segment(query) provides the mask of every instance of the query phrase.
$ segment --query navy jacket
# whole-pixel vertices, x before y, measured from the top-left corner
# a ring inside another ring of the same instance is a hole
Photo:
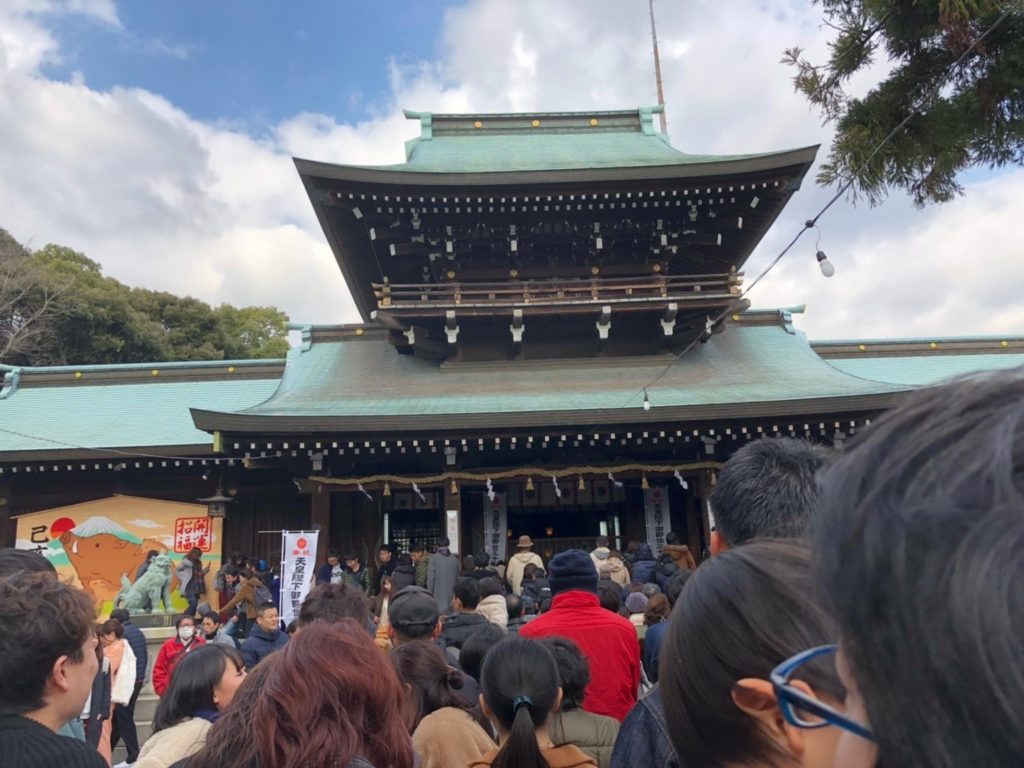
[[[124,624],[124,638],[128,643],[136,658],[136,682],[144,682],[148,665],[148,653],[145,636],[139,628],[129,621]]]
[[[242,645],[240,651],[247,669],[251,670],[267,656],[283,647],[288,642],[288,636],[284,631],[276,630],[271,633],[256,625],[250,630],[249,635]]]
[[[644,583],[656,583],[655,576],[657,564],[650,547],[648,543],[641,543],[637,548],[636,554],[633,565],[630,568],[632,580]]]
[[[669,738],[661,697],[660,687],[656,685],[649,693],[639,700],[627,716],[620,729],[611,759],[610,768],[632,768],[632,766],[643,766],[647,768],[681,768],[681,763],[676,754]]]

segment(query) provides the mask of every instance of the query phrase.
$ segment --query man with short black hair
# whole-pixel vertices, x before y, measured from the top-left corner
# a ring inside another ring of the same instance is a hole
[[[757,538],[802,538],[816,506],[818,495],[817,474],[828,464],[831,454],[827,448],[805,440],[780,437],[759,439],[740,448],[725,464],[710,495],[710,503],[715,519],[715,529],[710,536],[710,550],[713,555]]]
[[[441,633],[441,638],[447,647],[454,647],[460,649],[464,641],[474,632],[482,626],[488,623],[488,619],[475,612],[480,601],[480,589],[478,580],[463,577],[455,583],[451,606],[455,613],[445,620],[444,627]]]
[[[280,630],[280,621],[277,607],[271,602],[264,602],[256,607],[256,626],[250,631],[249,636],[241,647],[240,652],[248,670],[252,670],[257,664],[272,653],[284,647],[288,640],[288,635]]]
[[[328,583],[319,585],[310,591],[301,604],[297,621],[297,631],[317,621],[335,623],[347,618],[354,619],[363,625],[369,626],[369,606],[365,596],[361,591],[344,584],[334,584]]]
[[[523,601],[520,596],[512,594],[507,594],[505,598],[508,617],[507,632],[511,635],[518,634],[520,628],[526,624],[528,620],[523,616],[524,606]]]
[[[725,463],[710,497],[717,528],[711,533],[710,548],[712,556],[757,538],[802,538],[816,508],[818,496],[817,474],[829,462],[829,449],[805,441],[788,438],[763,438],[742,447]],[[611,768],[623,768],[634,765],[654,765],[676,768],[681,765],[669,739],[659,685],[641,699],[623,724],[612,758]],[[649,628],[646,642],[651,642]]]
[[[340,584],[345,570],[341,564],[341,559],[340,554],[337,549],[331,548],[328,553],[326,563],[317,570],[316,581],[316,585],[333,583]]]
[[[380,548],[378,554],[378,559],[380,566],[379,571],[376,578],[375,591],[378,595],[382,590],[383,586],[383,578],[392,576],[397,564],[396,551],[394,545],[388,544],[383,544]]]
[[[122,738],[124,741],[127,754],[125,762],[130,764],[137,761],[140,749],[134,718],[135,708],[141,689],[144,685],[148,663],[148,651],[145,637],[140,628],[131,622],[129,612],[125,609],[119,608],[111,611],[110,618],[121,622],[124,632],[124,639],[130,647],[136,658],[136,677],[131,698],[127,704],[116,704],[113,712],[111,736],[111,750],[115,748]]]
[[[52,571],[27,572],[23,571],[0,579],[0,605],[4,606],[5,629],[0,635],[0,757],[4,768],[106,768],[106,762],[95,750],[82,741],[58,735],[57,731],[80,715],[90,694],[98,666],[92,602],[85,592],[54,578]]]
[[[341,583],[358,590],[367,595],[369,591],[369,578],[367,568],[361,564],[359,557],[355,552],[346,552],[343,557],[345,567],[343,571]]]
[[[235,649],[238,647],[234,639],[221,624],[219,614],[213,611],[208,611],[202,614],[201,627],[207,644],[221,645]]]

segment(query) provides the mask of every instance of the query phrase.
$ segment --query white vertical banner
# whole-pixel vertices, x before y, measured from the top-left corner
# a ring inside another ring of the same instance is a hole
[[[671,531],[671,525],[668,490],[666,487],[652,486],[644,491],[646,520],[646,533],[647,541],[656,555],[661,551],[666,542],[666,535]]]
[[[484,503],[484,547],[491,559],[492,565],[500,560],[506,560],[507,504],[507,496],[505,492],[495,492],[493,500],[489,500]]]
[[[450,551],[453,553],[461,553],[459,547],[459,510],[446,510],[446,535],[450,542]]]
[[[282,531],[280,618],[284,622],[286,627],[298,616],[299,608],[309,591],[315,577],[315,562],[319,532],[315,531]]]

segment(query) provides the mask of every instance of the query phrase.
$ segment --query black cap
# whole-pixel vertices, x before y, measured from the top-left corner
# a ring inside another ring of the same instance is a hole
[[[389,599],[388,612],[389,621],[400,633],[406,628],[422,628],[428,626],[432,627],[437,624],[440,615],[435,599],[429,591],[417,586],[408,586]]]

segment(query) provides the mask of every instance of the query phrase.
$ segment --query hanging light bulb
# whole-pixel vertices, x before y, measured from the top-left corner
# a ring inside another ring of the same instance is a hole
[[[578,488],[581,492],[586,490],[586,486],[585,481],[582,475],[579,477]]]
[[[646,388],[644,388],[643,392],[644,396],[643,401],[643,409],[646,411],[650,411],[651,407],[651,402],[650,402]]]
[[[451,482],[450,489],[452,495],[455,495],[459,493],[458,486],[454,477]]]
[[[827,278],[832,277],[835,273],[835,267],[828,259],[824,251],[818,249],[816,256],[822,274]]]
[[[392,495],[390,486],[388,482],[386,481],[384,485],[383,492],[383,496],[387,497]]]
[[[534,492],[534,485],[532,479],[529,475],[526,482],[525,490],[529,492]]]
[[[645,474],[642,477],[641,488],[644,490],[648,490],[650,486],[647,478]]]

